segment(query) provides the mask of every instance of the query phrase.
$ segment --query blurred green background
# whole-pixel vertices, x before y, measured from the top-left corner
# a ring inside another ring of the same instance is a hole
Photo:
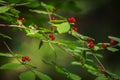
[[[117,0],[57,0],[23,0],[5,0],[10,3],[16,2],[14,3],[20,3],[29,1],[33,1],[34,2],[33,5],[29,5],[30,8],[34,9],[34,4],[38,5],[37,3],[41,2],[42,1],[48,4],[54,5],[58,10],[55,12],[67,18],[72,16],[76,18],[77,22],[75,26],[78,27],[80,33],[84,35],[92,37],[96,39],[96,43],[99,42],[107,42],[109,41],[107,37],[109,35],[120,37],[120,28],[119,30],[120,22],[120,14],[119,7],[120,9],[119,1]],[[50,48],[46,43],[40,48],[42,49],[38,49],[39,43],[39,39],[31,38],[24,35],[26,34],[20,31],[14,31],[10,29],[12,28],[0,27],[0,32],[4,33],[12,37],[13,39],[12,41],[8,40],[6,40],[9,45],[14,52],[17,53],[28,55],[32,58],[31,63],[37,66],[38,66],[40,71],[45,73],[49,75],[54,79],[52,80],[66,80],[63,76],[55,72],[52,67],[49,66],[43,63],[41,60],[52,61],[56,60],[55,59],[55,55]],[[73,66],[71,65],[72,57],[60,50],[61,49],[56,48],[57,53],[58,51],[57,56],[58,56],[56,61],[58,65],[62,66],[68,69],[69,71],[79,75],[83,77],[83,79],[81,80],[94,80],[95,76],[92,75],[85,70],[78,66]],[[120,64],[120,51],[118,52],[112,53],[107,51],[103,51],[105,52],[100,53],[104,55],[104,60],[102,60],[102,61],[106,68],[112,72],[117,74],[120,75],[120,68],[119,70]],[[47,20],[47,16],[45,16],[33,13],[28,13],[28,6],[24,6],[20,7],[17,7],[15,8],[21,11],[20,15],[26,18],[26,25],[32,24],[36,24],[40,27],[43,27],[43,25],[46,21]],[[25,71],[22,67],[21,69],[13,70],[0,70],[0,79],[3,80],[18,80],[18,74],[23,71]],[[16,60],[9,58],[4,57],[0,57],[0,65],[4,64],[8,62],[15,62]],[[0,51],[3,52],[8,52],[8,51],[2,41],[0,41]],[[0,23],[5,23],[7,24],[8,23],[0,19]],[[65,35],[61,37],[64,38],[69,37]]]

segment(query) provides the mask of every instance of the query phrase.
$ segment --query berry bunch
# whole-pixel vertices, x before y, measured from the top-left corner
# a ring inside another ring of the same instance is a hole
[[[51,40],[55,40],[55,36],[53,34],[49,34],[49,37]]]
[[[76,21],[77,20],[73,17],[69,18],[66,20],[71,23],[75,23]]]
[[[51,20],[57,20],[57,18],[56,17],[52,17]]]
[[[76,33],[78,30],[79,29],[73,26],[72,28]]]
[[[92,49],[93,47],[94,49],[94,43],[92,39],[91,38],[87,38],[88,46],[88,47]]]
[[[22,62],[30,61],[31,60],[29,56],[22,56]]]

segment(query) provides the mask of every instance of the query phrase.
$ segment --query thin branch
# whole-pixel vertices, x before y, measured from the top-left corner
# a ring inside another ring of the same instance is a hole
[[[29,2],[18,4],[14,4],[12,5],[8,3],[4,2],[5,3],[0,3],[0,5],[7,6],[5,5],[17,6],[21,6],[26,5],[31,3]]]
[[[9,51],[13,57],[17,59],[18,62],[22,63],[16,56],[10,48],[4,40],[3,42]]]
[[[20,25],[12,25],[0,24],[0,27],[11,27],[22,28],[26,28]]]
[[[99,64],[103,69],[105,71],[106,70],[102,63],[101,62],[93,52],[92,54]]]

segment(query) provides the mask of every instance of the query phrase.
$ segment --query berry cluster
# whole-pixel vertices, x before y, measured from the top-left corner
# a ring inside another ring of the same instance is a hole
[[[88,46],[88,47],[92,49],[93,47],[94,49],[94,43],[92,39],[91,38],[87,38]]]
[[[51,20],[57,20],[57,18],[56,17],[52,17]]]
[[[78,28],[77,28],[73,26],[72,29],[73,30],[76,32],[78,31]]]
[[[77,20],[73,17],[69,18],[66,20],[71,23],[75,23],[76,21]]]
[[[31,60],[29,56],[22,56],[22,62],[29,61]]]
[[[53,34],[49,34],[49,37],[51,40],[55,40],[55,36]]]

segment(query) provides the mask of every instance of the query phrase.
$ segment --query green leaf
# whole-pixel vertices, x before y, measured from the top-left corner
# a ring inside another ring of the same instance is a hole
[[[76,49],[82,50],[87,51],[85,50],[90,50],[90,49],[82,47],[76,47]]]
[[[107,78],[107,77],[102,74],[101,74],[94,80],[112,80]]]
[[[120,38],[111,36],[108,36],[108,38],[113,39],[118,42],[120,42]]]
[[[15,69],[21,66],[23,64],[15,63],[9,63],[2,65],[0,68],[1,69]]]
[[[13,57],[11,54],[7,53],[0,53],[0,56],[9,57]]]
[[[4,38],[8,39],[12,39],[12,38],[4,34],[0,33],[0,37],[1,36]]]
[[[40,14],[48,14],[48,12],[40,10],[31,10],[31,9],[28,11],[34,12]]]
[[[74,61],[70,64],[74,65],[78,65],[81,66],[82,64],[80,62]]]
[[[98,69],[90,65],[86,64],[84,64],[84,66],[88,71],[89,72],[95,75],[98,73]]]
[[[42,6],[49,10],[49,11],[53,11],[54,6],[53,5],[49,5],[42,2],[41,1],[41,6]]]
[[[22,72],[19,76],[20,80],[35,80],[35,74],[34,73],[30,71],[25,71],[27,72]]]
[[[81,77],[77,75],[72,73],[68,73],[69,75],[67,76],[71,79],[69,80],[81,80]]]
[[[29,3],[31,4],[24,5],[31,8],[36,8],[40,6],[40,4],[37,0],[33,0]]]
[[[18,17],[18,14],[21,12],[13,8],[11,8],[10,11],[15,17]]]
[[[118,51],[120,50],[115,48],[109,47],[107,47],[107,50],[114,52]]]
[[[1,7],[0,8],[0,13],[4,13],[8,11],[10,8],[10,6],[3,6]]]
[[[65,23],[61,23],[61,24],[57,26],[57,31],[60,33],[64,33],[68,32],[70,28],[70,24],[67,22],[63,22]]]
[[[36,75],[41,79],[39,80],[52,80],[50,77],[45,74],[42,73],[38,71],[34,71]]]

